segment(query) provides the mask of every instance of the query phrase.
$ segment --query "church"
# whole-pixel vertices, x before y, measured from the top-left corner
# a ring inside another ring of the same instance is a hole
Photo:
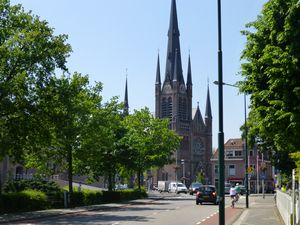
[[[182,68],[179,31],[176,4],[176,0],[172,0],[169,25],[165,72],[162,83],[160,64],[160,58],[158,54],[157,64],[155,86],[155,114],[156,118],[168,118],[170,121],[170,128],[180,135],[182,138],[181,144],[174,154],[174,164],[165,166],[157,171],[157,175],[154,175],[154,184],[159,180],[167,180],[172,181],[176,180],[181,181],[188,186],[194,181],[199,173],[203,174],[205,179],[204,183],[211,183],[212,171],[210,160],[212,156],[212,115],[211,108],[209,86],[207,90],[205,116],[203,118],[198,104],[195,110],[192,105],[193,92],[192,75],[191,60],[190,55],[188,59],[186,82],[185,81]]]

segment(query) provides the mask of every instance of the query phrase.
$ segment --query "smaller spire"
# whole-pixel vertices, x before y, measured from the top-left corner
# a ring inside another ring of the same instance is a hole
[[[190,53],[189,56],[188,61],[188,65],[187,80],[187,85],[192,85],[192,79],[191,66]]]
[[[159,51],[158,53],[157,63],[156,78],[156,84],[161,84],[161,80],[160,69],[160,64],[159,55]]]
[[[206,107],[205,118],[212,118],[211,106],[210,97],[209,86],[208,84],[207,90],[207,94]]]
[[[126,77],[125,90],[124,105],[124,109],[123,113],[125,116],[129,115],[129,111],[128,96],[128,92],[127,77],[127,67],[126,70]]]

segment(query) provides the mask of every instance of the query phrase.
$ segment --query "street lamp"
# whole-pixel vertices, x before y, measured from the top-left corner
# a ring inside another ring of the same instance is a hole
[[[246,198],[246,208],[249,208],[249,202],[248,181],[248,155],[247,138],[248,132],[247,125],[247,121],[246,104],[246,94],[244,91],[244,111],[245,129],[245,141],[244,145],[245,151],[245,180]],[[229,84],[222,82],[222,85],[230,86],[233,87],[238,88],[238,86],[230,84]],[[212,82],[217,85],[221,84],[217,81]]]
[[[183,182],[185,185],[185,163],[184,159],[181,159],[181,163],[183,166],[183,175],[182,180],[183,178]]]
[[[219,225],[225,225],[225,206],[224,183],[224,143],[223,120],[223,81],[222,60],[222,56],[221,23],[221,0],[217,0],[217,6],[218,28],[218,83],[218,98],[219,118],[219,122],[218,143],[218,147],[219,151],[218,152],[219,180],[218,188],[219,196]]]

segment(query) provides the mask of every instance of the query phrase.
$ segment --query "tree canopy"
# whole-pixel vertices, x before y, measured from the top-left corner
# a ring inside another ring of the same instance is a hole
[[[249,132],[250,140],[259,139],[263,141],[264,149],[270,153],[273,157],[274,163],[283,171],[290,171],[294,165],[288,153],[300,151],[300,70],[299,66],[300,52],[300,5],[298,0],[271,0],[265,4],[261,13],[254,22],[247,24],[247,30],[241,32],[247,37],[247,42],[241,57],[243,61],[241,74],[245,77],[245,81],[241,82],[241,90],[251,94],[251,109],[248,120]]]
[[[39,145],[38,143],[49,135],[44,129],[43,123],[38,115],[38,94],[39,90],[44,88],[58,69],[67,73],[66,60],[71,51],[70,45],[66,43],[67,35],[53,35],[53,29],[49,27],[47,22],[39,19],[40,18],[24,11],[21,5],[11,6],[9,0],[2,0],[0,3],[0,88],[0,147],[1,151],[0,155],[0,159],[6,155],[10,155],[12,159],[21,160],[25,149],[32,148]],[[31,137],[33,132],[35,137]]]

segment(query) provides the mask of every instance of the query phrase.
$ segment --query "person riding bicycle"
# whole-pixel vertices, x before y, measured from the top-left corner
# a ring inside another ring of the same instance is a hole
[[[236,191],[236,203],[238,201],[241,191],[241,189],[239,185],[239,183],[236,183],[235,189]]]
[[[230,193],[229,192],[232,201],[231,202],[231,207],[233,208],[236,201],[236,197],[237,193],[234,185],[232,185],[229,191]]]

